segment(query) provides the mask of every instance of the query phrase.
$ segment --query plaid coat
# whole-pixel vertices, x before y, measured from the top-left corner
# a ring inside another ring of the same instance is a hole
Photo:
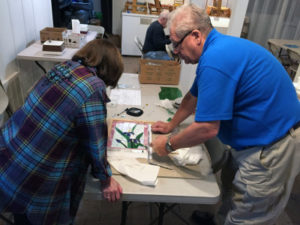
[[[0,134],[0,212],[7,211],[17,213],[25,213],[32,224],[40,225],[65,224],[70,224],[74,218],[83,194],[88,166],[92,164],[97,175],[100,180],[105,180],[112,174],[106,158],[107,130],[106,119],[106,104],[109,100],[106,94],[106,88],[104,82],[96,76],[95,69],[83,66],[77,62],[68,61],[57,65],[44,76],[40,80],[27,98],[25,103],[7,122],[2,128]]]

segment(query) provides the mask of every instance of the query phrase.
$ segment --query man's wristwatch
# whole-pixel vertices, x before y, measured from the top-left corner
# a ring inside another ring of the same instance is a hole
[[[173,136],[171,135],[169,136],[168,137],[165,147],[168,153],[169,152],[170,153],[174,151],[174,150],[170,142],[170,138]]]

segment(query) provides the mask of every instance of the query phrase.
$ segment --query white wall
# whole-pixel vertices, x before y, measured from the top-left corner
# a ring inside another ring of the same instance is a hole
[[[39,31],[47,26],[53,26],[51,0],[0,0],[0,50],[0,78],[3,83],[9,83],[10,79],[16,76],[19,76],[22,86],[21,88],[25,91],[32,83],[34,79],[32,77],[36,73],[37,67],[33,67],[32,64],[27,62],[26,67],[27,71],[20,70],[20,62],[16,59],[16,55],[34,41],[39,39]]]
[[[230,35],[240,37],[244,21],[248,5],[249,0],[232,0],[231,5],[232,3],[231,12],[232,12],[231,14],[229,27],[227,31],[227,34]]]
[[[115,34],[121,35],[122,31],[122,12],[124,8],[126,0],[112,0],[112,11],[113,9],[112,16],[112,33]]]

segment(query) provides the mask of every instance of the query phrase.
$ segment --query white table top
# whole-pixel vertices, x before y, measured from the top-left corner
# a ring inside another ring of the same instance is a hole
[[[65,48],[65,49],[62,55],[55,55],[45,54],[42,50],[42,44],[39,42],[41,41],[37,41],[19,53],[17,55],[17,59],[27,60],[36,61],[45,61],[58,62],[62,62],[68,60],[70,60],[75,53],[80,49],[76,48]],[[97,32],[95,31],[89,31],[86,36],[85,41],[86,43],[96,38]]]
[[[218,185],[217,186],[215,175],[211,173],[198,179],[170,178],[163,178],[159,177],[157,185],[155,187],[145,186],[136,182],[131,179],[121,175],[112,175],[121,185],[123,189],[122,201],[127,201],[159,202],[174,203],[199,204],[215,204],[219,200],[220,192]],[[137,120],[155,121],[159,120],[166,121],[170,116],[166,110],[156,105],[159,101],[159,97],[158,95],[161,86],[168,86],[166,85],[140,85],[137,80],[138,76],[137,74],[123,74],[119,82],[120,86],[128,88],[137,89],[141,90],[142,101],[141,106],[133,106],[144,109],[144,114],[137,119]],[[85,197],[93,199],[102,199],[99,182],[89,178],[85,191]],[[125,113],[120,116],[116,116],[117,112],[118,114],[130,105],[107,105],[108,117],[115,115],[114,119],[115,118],[119,118],[131,120],[134,120],[138,118],[127,115]],[[209,162],[206,154],[201,161],[200,166],[207,169]],[[189,123],[193,121],[193,118],[190,118],[184,122]]]

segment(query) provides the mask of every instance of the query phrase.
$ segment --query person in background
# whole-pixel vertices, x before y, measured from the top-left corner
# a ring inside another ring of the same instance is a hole
[[[118,182],[111,177],[112,173],[107,160],[106,147],[107,142],[106,103],[110,100],[106,94],[106,86],[115,87],[123,71],[123,64],[121,56],[117,48],[111,43],[103,39],[97,39],[88,43],[73,56],[72,60],[58,64],[40,79],[27,98],[23,106],[11,116],[1,129],[0,140],[0,212],[10,212],[14,214],[15,225],[54,225],[68,225],[73,222],[81,199],[83,195],[89,165],[94,166],[94,172],[100,181],[99,185],[104,198],[111,202],[118,200],[122,193],[122,189]]]
[[[194,82],[190,90],[185,96],[178,110],[170,122],[159,121],[152,125],[152,132],[169,133],[185,119],[195,111],[195,120],[187,128],[176,134],[169,136],[160,136],[155,139],[152,144],[154,151],[161,155],[166,155],[177,149],[200,144],[216,136],[226,145],[232,147],[224,151],[228,156],[221,173],[223,192],[222,205],[214,219],[216,224],[275,224],[278,217],[283,211],[288,201],[295,178],[300,170],[300,104],[291,80],[282,65],[272,54],[262,47],[245,39],[223,35],[213,28],[209,17],[205,11],[192,4],[178,7],[171,15],[168,26],[175,53],[187,63],[198,64]]]
[[[151,23],[147,30],[145,39],[142,51],[143,51],[143,58],[154,59],[169,60],[171,59],[166,51],[166,49],[165,45],[170,44],[171,42],[168,36],[166,36],[164,32],[164,27],[165,29],[168,19],[169,11],[167,10],[163,10],[160,14],[158,20]]]

